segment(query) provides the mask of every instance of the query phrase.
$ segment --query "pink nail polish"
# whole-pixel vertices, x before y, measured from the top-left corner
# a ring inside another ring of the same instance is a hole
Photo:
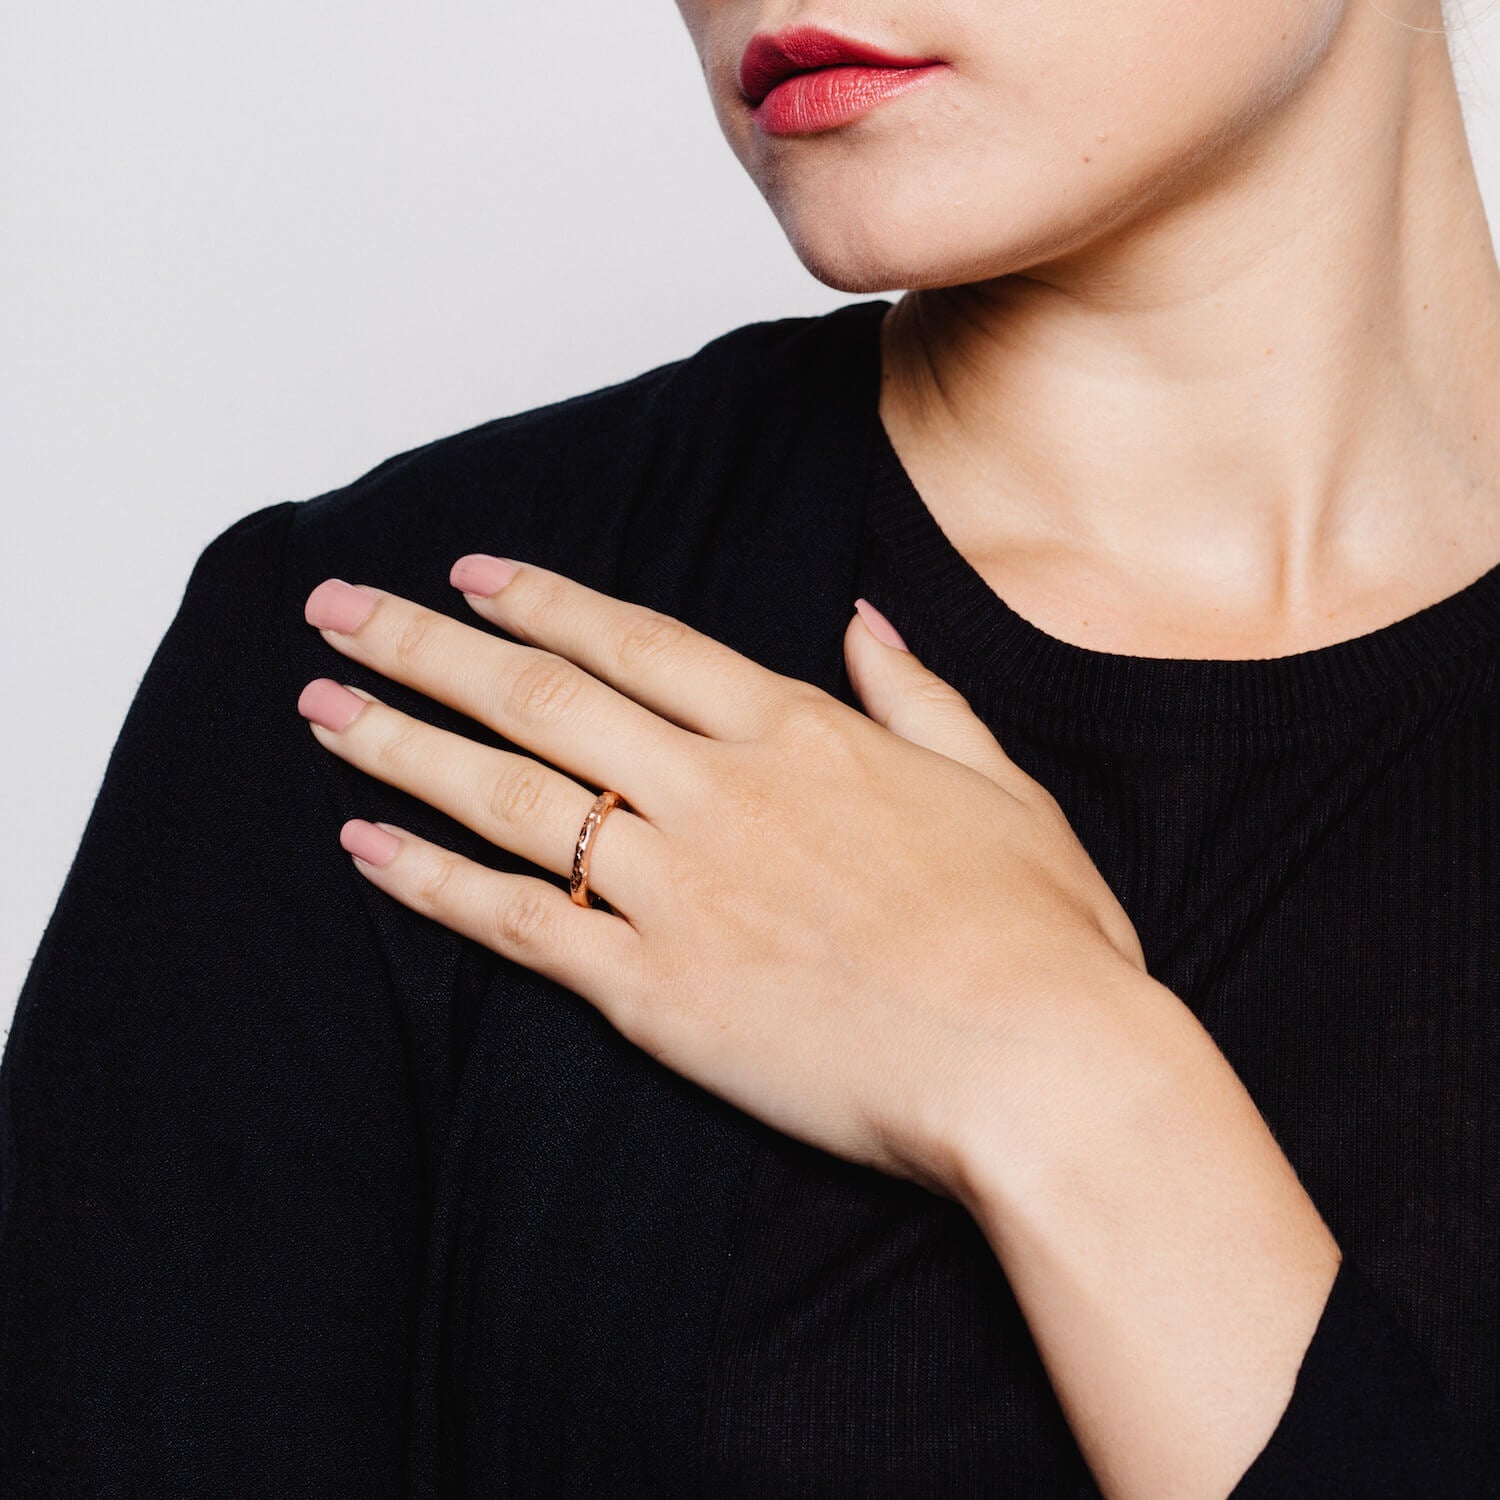
[[[348,634],[357,630],[373,609],[378,597],[375,592],[351,585],[335,577],[320,583],[307,598],[304,611],[306,622],[320,629],[328,629]]]
[[[344,824],[340,832],[340,845],[348,852],[369,864],[379,867],[387,866],[400,848],[400,840],[385,830],[366,820],[354,819]]]
[[[308,683],[300,694],[297,707],[302,716],[330,730],[339,731],[347,727],[365,706],[366,701],[331,679],[319,678]]]
[[[885,644],[899,650],[909,651],[909,648],[891,623],[872,605],[866,599],[860,598],[855,601],[855,607],[874,636]]]
[[[470,554],[459,558],[453,565],[450,574],[450,585],[466,593],[484,596],[492,595],[504,587],[519,570],[518,565],[508,560],[485,554]]]

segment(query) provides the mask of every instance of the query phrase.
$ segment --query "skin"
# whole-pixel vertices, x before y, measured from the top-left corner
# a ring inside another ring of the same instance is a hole
[[[721,128],[810,272],[850,293],[912,288],[887,318],[882,419],[918,490],[951,539],[1012,608],[1059,639],[1139,655],[1229,657],[1288,654],[1363,633],[1454,592],[1500,554],[1500,279],[1466,139],[1437,0],[1139,0],[1108,7],[1091,0],[933,0],[798,5],[786,0],[679,0]],[[809,20],[900,53],[951,60],[948,74],[831,133],[777,138],[757,130],[734,82],[740,53],[751,34]]]
[[[361,873],[395,899],[574,989],[661,1061],[788,1134],[955,1198],[974,1215],[1011,1283],[1083,1455],[1108,1500],[1226,1496],[1276,1427],[1340,1261],[1339,1249],[1232,1069],[1181,1001],[1146,973],[1134,931],[1047,791],[1021,773],[954,690],[852,616],[843,646],[863,714],[652,613],[525,563],[500,588],[455,565],[475,627],[371,586],[319,585],[306,612],[332,649],[463,711],[538,759],[478,746],[320,678],[298,702],[320,744],[538,864],[539,878],[492,872],[401,830],[351,821],[340,832]],[[1378,628],[1464,586],[1500,553],[1493,387],[1500,362],[1500,284],[1446,54],[1436,0],[1139,1],[1111,8],[1078,0],[910,0],[801,9],[780,0],[680,0],[721,128],[812,274],[845,291],[908,289],[884,321],[881,417],[923,498],[958,547],[1014,609],[1063,640],[1136,655],[1286,655]],[[778,140],[758,133],[734,83],[747,39],[808,20],[891,50],[947,59],[946,75],[833,132]],[[597,786],[623,795],[595,838],[591,886],[614,910],[576,906],[559,886]],[[351,592],[370,612],[357,626],[324,610]]]

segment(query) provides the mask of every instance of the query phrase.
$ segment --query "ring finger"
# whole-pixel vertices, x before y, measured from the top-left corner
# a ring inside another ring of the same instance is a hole
[[[297,704],[320,743],[353,765],[443,811],[488,840],[557,875],[570,876],[576,841],[596,793],[533,758],[485,746],[402,713],[364,692],[322,677],[306,684]],[[624,917],[632,914],[638,893],[657,888],[655,869],[664,837],[660,832],[623,805],[615,808],[590,845],[588,886]]]

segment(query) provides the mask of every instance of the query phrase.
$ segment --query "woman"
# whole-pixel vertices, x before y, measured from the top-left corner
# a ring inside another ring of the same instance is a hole
[[[342,491],[249,514],[205,548],[129,717],[21,1001],[4,1063],[0,1479],[15,1494],[1198,1496],[1496,1494],[1500,1327],[1497,1075],[1500,443],[1493,412],[1500,290],[1436,2],[843,7],[837,16],[740,0],[680,0],[721,126],[810,270],[836,288],[908,294],[733,330],[672,365],[394,457]]]

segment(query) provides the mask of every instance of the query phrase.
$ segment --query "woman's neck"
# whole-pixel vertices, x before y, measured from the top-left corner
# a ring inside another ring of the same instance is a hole
[[[884,320],[881,417],[904,464],[950,538],[1013,607],[1051,633],[1079,644],[1142,655],[1273,656],[1358,635],[1455,591],[1500,557],[1500,281],[1443,36],[1400,32],[1373,7],[1355,7],[1319,70],[1234,148],[1234,159],[1200,163],[1200,180],[1144,187],[1136,217],[1020,275],[906,294]]]

